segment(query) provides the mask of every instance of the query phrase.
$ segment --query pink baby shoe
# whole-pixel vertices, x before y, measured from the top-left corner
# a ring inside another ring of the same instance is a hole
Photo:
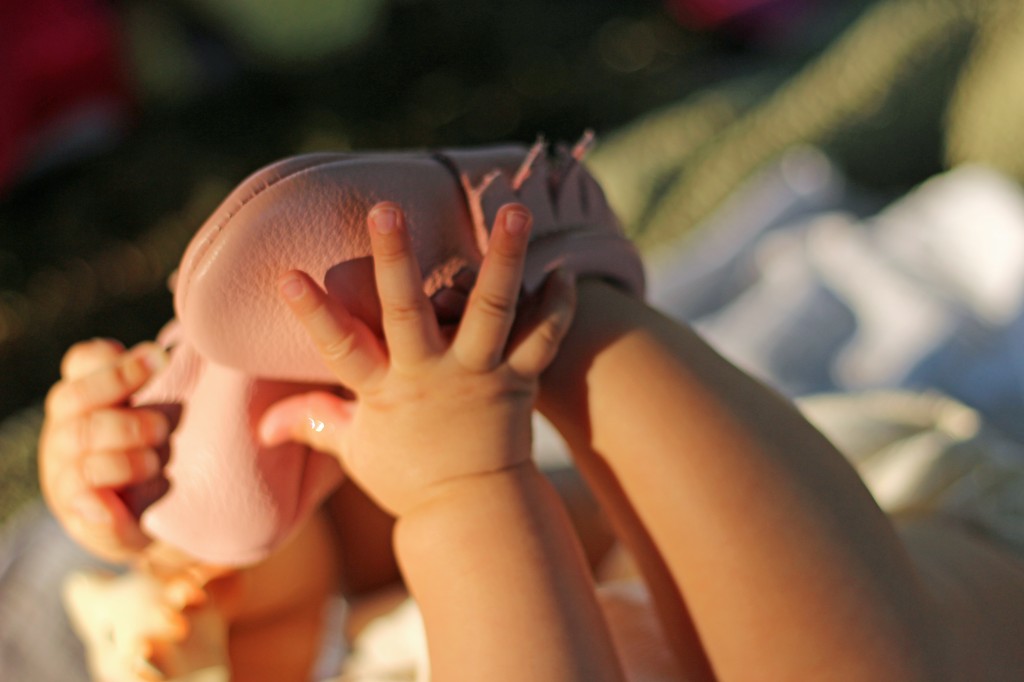
[[[338,465],[323,453],[303,453],[297,444],[262,449],[255,437],[259,417],[270,404],[289,395],[336,383],[304,332],[278,297],[275,283],[286,270],[301,269],[323,284],[329,293],[358,311],[361,300],[373,295],[366,218],[371,207],[384,199],[398,203],[404,211],[429,295],[449,285],[458,272],[480,266],[496,211],[505,203],[520,202],[529,207],[535,218],[523,286],[535,290],[555,267],[608,279],[641,296],[645,280],[637,251],[624,236],[598,185],[580,163],[586,140],[572,149],[560,149],[549,158],[544,144],[430,152],[352,154],[321,153],[286,159],[255,173],[234,190],[197,233],[183,256],[175,287],[175,308],[180,326],[170,368],[137,397],[136,404],[172,404],[181,406],[180,421],[171,438],[171,456],[166,472],[171,488],[141,514],[146,531],[210,563],[238,565],[258,561],[285,540],[340,481]]]
[[[239,566],[258,562],[285,541],[342,480],[341,470],[335,458],[293,442],[266,448],[255,437],[261,416],[268,407],[285,397],[325,387],[316,385],[262,379],[204,358],[182,335],[180,325],[173,321],[157,341],[171,348],[170,366],[134,397],[134,404],[162,407],[175,426],[170,438],[170,457],[165,472],[168,483],[158,482],[131,490],[127,502],[140,513],[145,532],[213,565]]]

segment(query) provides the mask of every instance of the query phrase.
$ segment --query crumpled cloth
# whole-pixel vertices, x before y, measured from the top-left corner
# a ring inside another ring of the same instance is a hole
[[[955,523],[1024,558],[1024,446],[985,423],[978,411],[941,394],[882,390],[858,393],[813,395],[798,402],[802,412],[845,454],[857,470],[881,507],[892,517],[940,518]]]
[[[650,266],[650,300],[673,315],[690,322],[708,341],[733,362],[789,395],[891,388],[942,392],[976,408],[986,420],[1016,439],[1024,438],[1024,306],[1024,193],[1016,182],[983,166],[964,166],[931,179],[871,218],[859,219],[833,196],[834,210],[806,212],[795,218],[721,225]],[[732,214],[744,220],[779,198],[779,190],[763,195],[764,184],[778,183],[775,169],[734,196]],[[819,193],[836,192],[835,183],[827,184]]]

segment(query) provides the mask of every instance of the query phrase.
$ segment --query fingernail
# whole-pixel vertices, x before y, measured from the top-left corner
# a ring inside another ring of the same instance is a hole
[[[150,427],[149,437],[144,442],[148,444],[162,444],[167,441],[170,434],[171,425],[167,417],[162,413],[154,411],[148,425],[142,422],[138,423],[138,427],[140,431],[140,436],[145,433],[146,426]]]
[[[124,343],[120,340],[106,337],[94,337],[89,341],[92,343],[101,343],[113,345],[116,348],[123,350],[125,349]]]
[[[522,233],[525,229],[529,221],[529,215],[523,211],[517,210],[512,210],[507,213],[505,219],[505,228],[508,233],[515,235]]]
[[[260,421],[257,430],[258,438],[261,444],[268,447],[273,447],[279,445],[288,438],[288,431],[287,427],[277,415],[275,411],[269,410]]]
[[[141,476],[146,480],[155,476],[161,470],[161,462],[159,456],[155,450],[149,449],[145,449],[139,455],[139,463]]]
[[[142,349],[138,355],[139,359],[149,372],[154,373],[164,368],[168,364],[169,358],[167,351],[159,346],[151,345]]]
[[[82,494],[72,502],[72,506],[77,515],[88,522],[96,524],[108,524],[112,521],[112,517],[108,509],[94,496],[90,494]]]
[[[373,208],[370,218],[375,230],[380,234],[387,234],[393,232],[397,225],[398,221],[398,213],[394,208],[388,207]]]
[[[165,593],[165,597],[169,603],[180,611],[190,607],[200,606],[206,603],[208,599],[207,593],[200,587],[188,580],[184,579],[177,579],[168,584]]]
[[[294,274],[288,274],[281,282],[279,287],[282,294],[290,300],[296,300],[302,297],[305,290],[304,284],[299,276]]]
[[[104,487],[120,485],[129,481],[131,476],[131,470],[127,461],[121,457],[110,457],[102,455],[98,455],[86,459],[83,463],[83,475],[87,482],[96,487]]]

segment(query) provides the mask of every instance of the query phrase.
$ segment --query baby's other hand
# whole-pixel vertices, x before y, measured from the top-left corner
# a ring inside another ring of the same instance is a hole
[[[145,572],[129,571],[118,576],[98,571],[75,571],[64,580],[63,600],[72,625],[85,647],[87,661],[94,680],[98,682],[228,682],[230,675],[228,655],[228,624],[224,616],[202,588],[193,587],[184,602],[168,598],[169,585]]]
[[[423,291],[421,274],[400,209],[384,202],[370,211],[369,224],[384,341],[368,325],[332,300],[305,273],[289,272],[281,281],[282,294],[337,377],[357,398],[353,403],[326,393],[313,393],[284,400],[266,413],[259,432],[268,445],[292,438],[339,457],[348,474],[384,508],[398,517],[444,490],[448,483],[516,467],[531,458],[530,421],[541,373],[552,360],[573,316],[574,282],[560,273],[550,278],[534,304],[517,310],[531,218],[525,206],[507,205],[499,211],[482,266],[453,337],[440,327],[435,309]]]
[[[169,425],[165,416],[154,410],[129,407],[127,399],[167,363],[167,352],[153,343],[141,344],[128,351],[116,341],[97,339],[76,344],[64,356],[61,369],[62,379],[52,387],[45,401],[45,416],[39,448],[39,467],[42,491],[49,506],[68,533],[86,549],[109,561],[124,562],[136,557],[150,542],[141,529],[137,520],[117,494],[120,489],[152,479],[160,473],[161,461],[156,449],[167,442]]]

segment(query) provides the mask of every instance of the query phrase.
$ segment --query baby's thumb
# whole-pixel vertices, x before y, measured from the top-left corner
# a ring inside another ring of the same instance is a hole
[[[272,405],[263,415],[258,426],[258,435],[261,443],[266,446],[276,446],[288,441],[298,442],[320,451],[340,457],[344,433],[354,414],[354,403],[327,392],[315,391],[286,398]]]

